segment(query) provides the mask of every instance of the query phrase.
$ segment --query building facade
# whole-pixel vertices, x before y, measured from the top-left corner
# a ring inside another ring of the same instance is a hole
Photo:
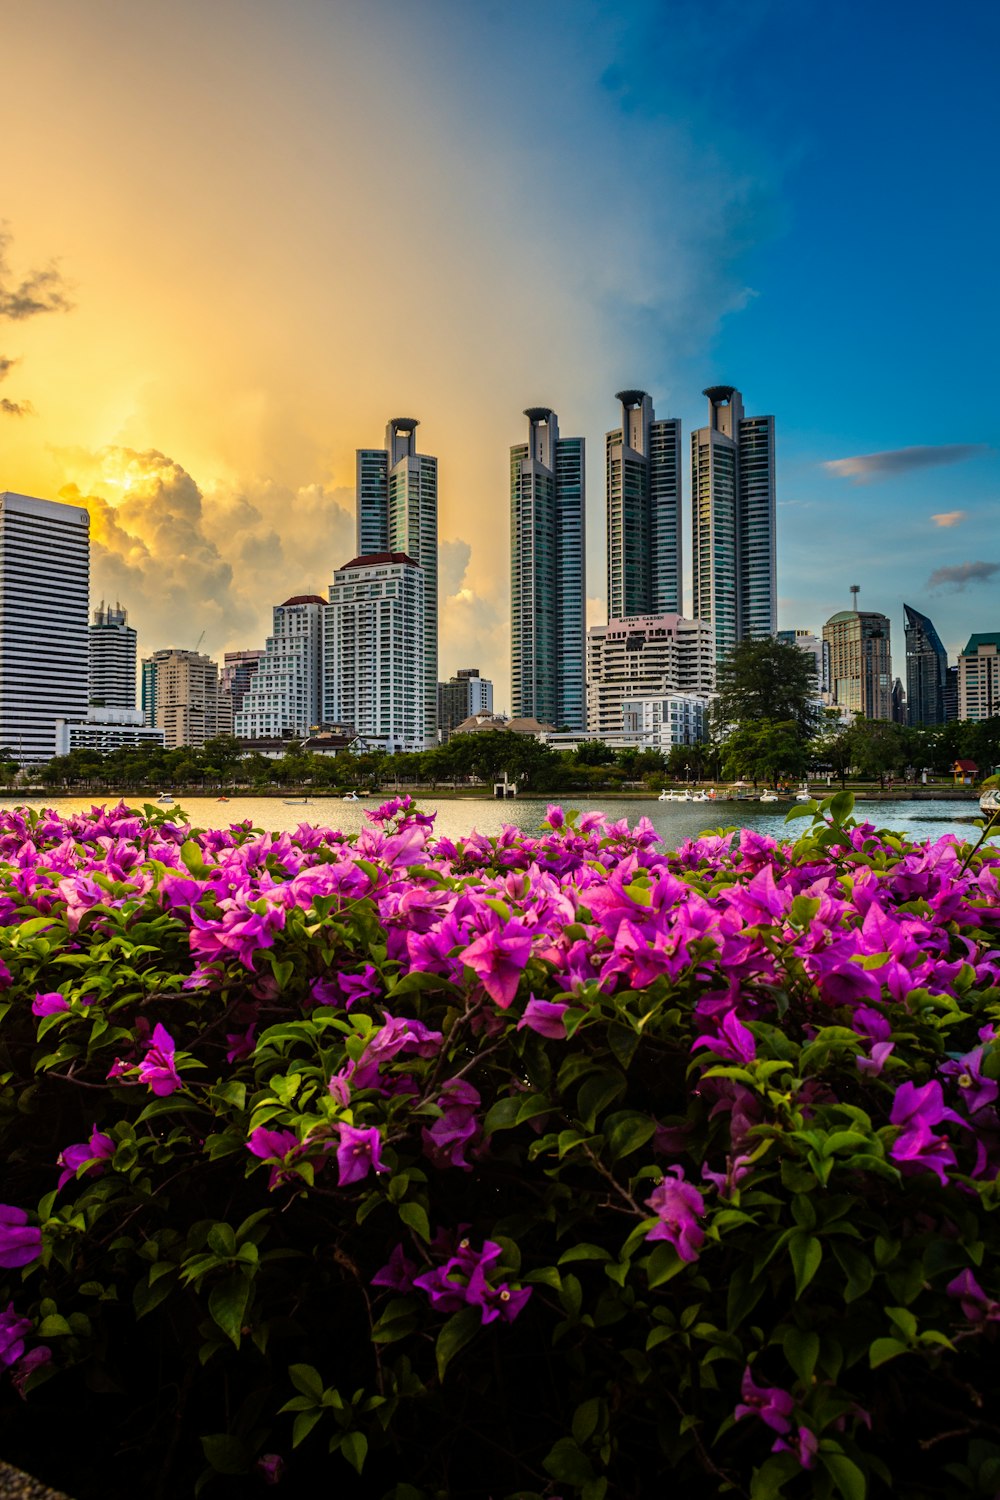
[[[137,691],[137,635],[135,629],[128,625],[127,612],[120,603],[110,606],[102,603],[93,613],[88,635],[89,659],[89,700],[92,706],[135,711]]]
[[[973,634],[958,659],[958,718],[981,721],[1000,713],[1000,631]]]
[[[795,646],[811,657],[815,674],[816,692],[816,701],[825,707],[832,703],[830,667],[830,649],[827,641],[804,629],[777,630],[775,637],[781,643]]]
[[[230,728],[224,720],[220,726],[218,666],[213,660],[198,651],[179,649],[163,649],[142,660],[142,714],[145,725],[163,730],[165,748],[196,747]]]
[[[528,441],[511,446],[510,455],[512,716],[531,717],[576,729],[585,723],[585,439],[559,437],[558,418],[550,408],[534,407],[524,410],[528,421]]]
[[[83,717],[56,718],[56,755],[66,755],[77,749],[91,749],[105,755],[121,748],[163,748],[165,741],[164,730],[146,726],[142,711],[134,708],[91,707]]]
[[[481,677],[478,668],[458,669],[455,675],[447,682],[440,683],[438,689],[438,713],[439,735],[441,743],[446,743],[457,726],[473,715],[480,713],[493,713],[493,683]]]
[[[704,696],[678,694],[638,696],[623,699],[621,728],[625,734],[634,734],[641,745],[667,753],[674,745],[691,745],[705,741],[708,736],[708,701]]]
[[[777,622],[777,597],[775,543],[775,437],[773,416],[745,417],[741,394],[732,386],[712,386],[704,392],[709,402],[709,425],[691,434],[691,454],[693,541],[693,615],[712,624],[718,660],[740,641],[774,636]]]
[[[606,434],[607,570],[609,620],[682,611],[682,489],[681,424],[679,418],[656,420],[651,398],[644,390],[618,391],[616,399],[621,405],[621,426]]]
[[[823,639],[829,644],[831,680],[834,704],[843,712],[862,715],[869,719],[892,720],[892,697],[893,681],[891,663],[890,621],[885,615],[876,612],[849,610],[836,613],[823,627]]]
[[[89,514],[84,508],[3,491],[0,495],[0,746],[21,764],[41,764],[56,754],[56,718],[85,716],[89,697],[88,613],[89,605]]]
[[[906,690],[908,722],[912,725],[939,725],[947,722],[948,669],[947,653],[934,626],[928,617],[904,603],[904,628],[906,652]]]
[[[624,701],[648,697],[662,698],[676,694],[695,696],[707,701],[714,690],[714,656],[712,632],[706,622],[686,619],[674,613],[610,620],[606,626],[592,626],[587,635],[587,733],[598,739],[621,731]]]
[[[322,712],[322,664],[326,602],[321,596],[298,595],[273,608],[272,633],[243,694],[239,710],[234,709],[233,731],[241,740],[268,737],[301,738],[320,723]]]
[[[263,647],[226,652],[220,674],[220,693],[228,695],[232,706],[233,717],[241,710],[244,698],[251,684],[265,653]]]
[[[424,571],[422,640],[416,648],[422,670],[423,692],[423,735],[427,748],[435,743],[437,734],[438,631],[438,458],[416,452],[416,418],[390,418],[383,448],[357,450],[356,526],[358,558],[394,552],[405,555]]]
[[[419,651],[425,633],[424,606],[425,571],[406,554],[392,551],[357,557],[335,572],[324,622],[323,683],[323,721],[349,724],[368,744],[391,752],[426,749],[426,684]]]

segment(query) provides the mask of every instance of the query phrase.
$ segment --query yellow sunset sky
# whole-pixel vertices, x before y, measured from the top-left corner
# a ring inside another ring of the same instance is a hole
[[[563,434],[588,436],[592,613],[599,616],[603,589],[602,443],[620,384],[646,383],[665,416],[673,404],[694,352],[747,293],[732,273],[724,243],[750,192],[744,179],[664,120],[630,126],[598,82],[618,43],[603,8],[581,0],[571,29],[529,6],[238,0],[68,0],[17,6],[1,2],[7,147],[0,172],[8,290],[55,260],[70,308],[0,321],[0,354],[11,360],[0,395],[31,410],[0,417],[0,487],[51,498],[87,496],[94,519],[93,601],[120,598],[140,633],[140,652],[202,641],[208,652],[263,644],[272,606],[294,592],[326,592],[333,570],[354,554],[354,448],[380,444],[388,416],[418,416],[421,450],[439,456],[443,675],[473,664],[497,681],[497,707],[508,705],[508,445],[521,439],[524,406],[542,401],[558,410]],[[684,215],[671,212],[671,195],[684,194]],[[636,173],[654,189],[636,198]]]

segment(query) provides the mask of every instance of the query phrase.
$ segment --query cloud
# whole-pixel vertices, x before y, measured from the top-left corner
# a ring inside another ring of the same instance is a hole
[[[457,595],[462,588],[472,553],[471,544],[461,539],[442,541],[439,546],[439,591],[442,596]]]
[[[72,307],[62,275],[54,262],[41,269],[30,271],[19,280],[11,281],[11,272],[6,253],[13,237],[4,226],[0,231],[0,317],[13,321],[22,321],[46,312],[67,311]]]
[[[0,381],[4,380],[18,361],[6,356],[0,355]]]
[[[960,564],[938,568],[931,574],[927,584],[928,588],[950,587],[954,592],[964,592],[967,583],[985,583],[1000,572],[1000,562],[967,562]]]
[[[7,398],[0,398],[0,412],[6,415],[17,416],[32,415],[34,410],[30,402],[19,402],[13,401]]]
[[[929,467],[961,463],[986,451],[987,444],[953,444],[949,445],[923,445],[827,461],[822,466],[841,478],[850,478],[854,484],[871,483],[881,478],[892,477]]]
[[[950,512],[936,513],[930,517],[937,527],[950,528],[962,523],[968,517],[968,512],[961,510],[948,511]]]

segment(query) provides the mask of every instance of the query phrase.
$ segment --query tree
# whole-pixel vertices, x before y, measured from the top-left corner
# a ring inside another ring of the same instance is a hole
[[[717,734],[724,737],[728,731],[767,721],[773,724],[792,724],[797,737],[805,743],[820,725],[822,711],[816,703],[817,687],[813,658],[801,649],[770,638],[741,641],[717,665],[717,697],[713,709],[713,725]]]
[[[759,723],[744,723],[731,734],[723,746],[723,757],[726,773],[732,778],[743,776],[756,782],[761,779],[774,783],[781,777],[802,777],[807,770],[809,759],[808,749],[799,732],[799,726],[792,720],[781,722],[766,720]]]
[[[846,734],[852,765],[862,777],[879,778],[880,786],[884,786],[886,773],[903,770],[907,761],[906,746],[898,725],[889,721],[866,719],[860,715],[855,718]]]

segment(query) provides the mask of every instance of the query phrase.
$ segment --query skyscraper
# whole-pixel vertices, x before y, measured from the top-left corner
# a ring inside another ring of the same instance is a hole
[[[947,721],[946,702],[948,682],[948,664],[947,653],[930,619],[904,603],[906,658],[906,687],[908,722],[912,725],[940,725]]]
[[[972,634],[958,660],[958,719],[981,721],[1000,713],[1000,631]]]
[[[220,733],[219,711],[218,668],[214,661],[197,651],[184,649],[163,649],[142,660],[142,713],[146,724],[163,730],[166,749],[189,746],[196,747]]]
[[[88,633],[89,653],[89,700],[92,705],[112,709],[134,710],[136,705],[137,675],[137,633],[127,622],[127,611],[119,604],[105,606],[104,601],[94,612]]]
[[[777,617],[775,546],[775,456],[773,416],[744,417],[741,393],[732,386],[719,385],[704,390],[709,402],[709,425],[692,433],[693,616],[713,624],[717,657],[723,657],[739,640],[764,638],[775,633]]]
[[[3,491],[0,495],[0,745],[22,764],[49,761],[56,753],[56,718],[86,715],[88,695],[89,515],[84,508]]]
[[[890,621],[884,614],[853,609],[836,613],[823,627],[823,639],[829,643],[831,682],[836,706],[869,719],[891,720],[893,681],[891,667]]]
[[[358,558],[392,552],[404,554],[424,571],[423,638],[415,647],[422,666],[423,737],[428,747],[436,741],[437,720],[438,604],[438,485],[437,458],[416,452],[416,419],[399,417],[388,422],[384,449],[357,450],[356,522]]]
[[[233,718],[240,711],[246,693],[249,688],[265,654],[264,648],[252,648],[225,652],[222,670],[220,674],[220,693],[228,695],[232,706]]]
[[[425,680],[417,647],[424,637],[423,600],[426,573],[404,553],[385,552],[356,557],[336,571],[324,616],[323,689],[323,720],[349,725],[363,738],[391,752],[426,749]]]
[[[621,405],[621,426],[606,434],[607,568],[609,619],[680,612],[682,607],[681,450],[681,424],[679,419],[656,420],[650,395],[640,390],[625,390],[615,394]]]
[[[585,610],[585,439],[559,437],[557,414],[547,407],[527,408],[528,440],[510,448],[511,547],[512,714],[579,730],[584,728],[586,716],[584,654]]]
[[[273,608],[273,633],[267,638],[265,651],[245,692],[238,712],[234,712],[234,731],[240,738],[304,737],[320,722],[324,615],[328,605],[321,596],[301,595],[292,597]]]

